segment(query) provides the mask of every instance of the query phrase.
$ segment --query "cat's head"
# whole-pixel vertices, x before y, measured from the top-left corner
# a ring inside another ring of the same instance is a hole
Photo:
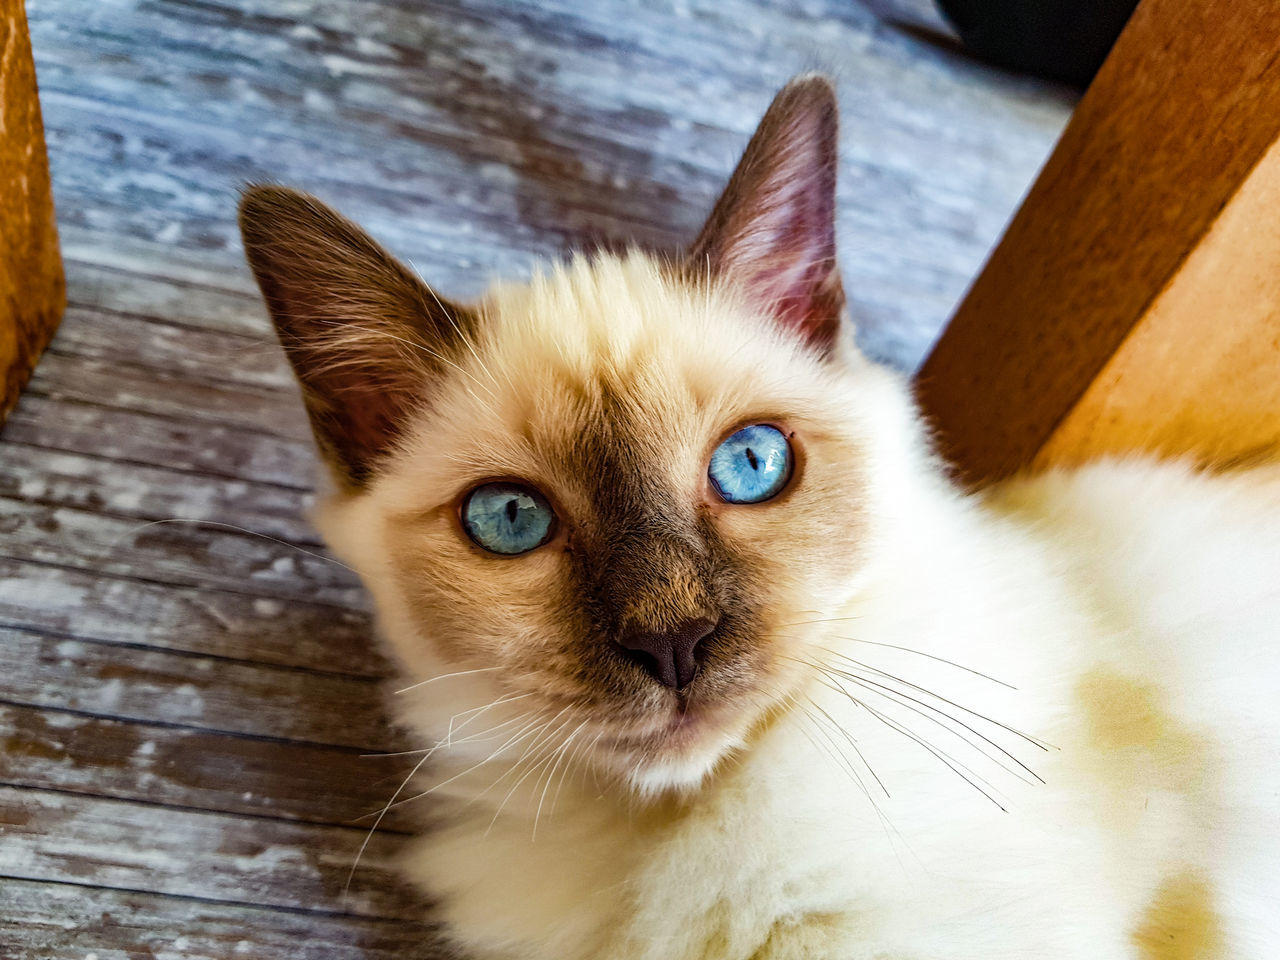
[[[337,484],[320,518],[334,548],[359,570],[374,594],[385,631],[411,682],[433,681],[406,692],[405,715],[430,731],[486,709],[477,732],[502,719],[538,721],[548,745],[577,744],[575,756],[649,791],[694,785],[802,692],[810,646],[847,601],[874,550],[878,527],[913,454],[911,413],[896,379],[864,362],[852,347],[835,253],[836,107],[828,82],[810,76],[793,82],[777,97],[690,253],[669,262],[638,253],[576,260],[521,285],[499,286],[475,305],[448,304],[352,224],[305,195],[271,186],[248,190],[240,216],[248,255],[304,394],[317,439]]]

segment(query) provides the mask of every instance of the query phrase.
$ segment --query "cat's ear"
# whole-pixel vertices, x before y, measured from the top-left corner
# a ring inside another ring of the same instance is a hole
[[[366,484],[381,457],[390,450],[407,418],[473,319],[466,311],[443,302],[409,270],[354,224],[307,194],[275,186],[251,186],[242,197],[238,216],[246,255],[265,300],[281,342],[299,380],[315,437],[337,481],[348,490]]]
[[[754,300],[768,304],[781,325],[801,335],[810,345],[824,352],[834,347],[846,306],[835,249],[835,197],[838,155],[838,123],[835,90],[825,77],[810,75],[793,80],[777,94],[752,138],[729,183],[689,252],[689,269],[727,277],[741,285]]]

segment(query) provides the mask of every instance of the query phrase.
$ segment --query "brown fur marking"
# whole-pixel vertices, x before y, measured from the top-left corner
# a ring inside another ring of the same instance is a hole
[[[1134,931],[1131,939],[1142,960],[1215,960],[1223,956],[1224,938],[1213,904],[1212,890],[1203,878],[1192,872],[1185,872],[1171,877],[1160,886],[1140,924]]]

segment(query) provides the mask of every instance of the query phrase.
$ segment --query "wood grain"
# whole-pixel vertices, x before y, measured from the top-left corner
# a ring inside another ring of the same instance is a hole
[[[25,629],[0,628],[0,640],[8,657],[27,666],[5,684],[6,699],[17,704],[75,710],[100,716],[155,721],[204,729],[347,748],[373,754],[397,746],[383,719],[381,686],[368,680],[151,650],[130,649],[127,659],[112,645]],[[252,714],[243,709],[246,703],[256,704]]]
[[[1029,464],[1193,250],[1280,131],[1280,64],[1274,41],[1280,33],[1280,6],[1243,0],[1144,0],[1081,104],[1016,218],[916,379],[920,401],[935,426],[940,450],[966,481],[977,483],[1005,476]]]
[[[291,598],[247,597],[244,593],[178,586],[139,578],[145,571],[136,569],[132,577],[12,559],[0,559],[0,624],[55,635],[212,656],[251,663],[305,668],[360,677],[382,678],[390,668],[375,649],[371,619],[362,611]]]
[[[361,608],[365,598],[352,572],[331,558],[296,545],[267,539],[239,530],[181,521],[161,524],[146,523],[63,506],[47,506],[24,501],[0,500],[0,556],[125,576],[145,570],[150,581],[183,586],[211,587],[267,600],[287,598],[327,603],[343,609]]]
[[[89,454],[123,465],[161,465],[184,472],[201,473],[214,478],[276,486],[296,491],[300,497],[310,492],[317,471],[310,440],[281,438],[262,430],[238,428],[208,422],[194,424],[184,418],[159,415],[151,411],[123,410],[92,400],[66,400],[40,395],[38,386],[28,391],[5,425],[3,438],[40,448]]]
[[[412,764],[406,757],[371,756],[342,749],[93,715],[82,712],[0,703],[0,782],[81,794],[226,813],[345,826],[364,833]],[[403,832],[413,827],[411,812],[402,807],[390,810],[379,825],[381,832]]]
[[[436,944],[431,929],[421,924],[342,916],[279,911],[260,907],[154,895],[137,891],[76,884],[0,879],[5,909],[0,912],[0,942],[6,945],[6,960],[83,960],[92,954],[103,960],[233,960],[243,957],[300,960],[450,960],[451,956]]]
[[[60,257],[35,72],[22,0],[0,0],[0,424],[14,405],[40,354],[55,332],[65,303],[65,281]]]
[[[1039,452],[1034,466],[1073,465],[1104,455],[1146,453],[1189,458],[1204,466],[1217,467],[1243,462],[1280,450],[1280,225],[1271,212],[1280,208],[1280,144],[1278,140],[1246,179],[1217,220]]]
[[[254,819],[27,788],[22,790],[0,786],[0,821],[5,837],[4,874],[16,878],[68,883],[89,879],[101,886],[311,912],[410,919],[423,917],[424,911],[404,887],[384,882],[390,870],[396,839],[386,834],[376,834],[363,855],[346,896],[343,891],[364,832],[345,828]]]
[[[258,534],[280,538],[308,549],[320,548],[322,542],[303,515],[313,498],[295,488],[210,476],[196,472],[137,462],[127,464],[88,452],[66,452],[9,441],[0,464],[0,493],[35,504],[52,506],[63,505],[143,521],[155,521],[179,518],[225,523]]]

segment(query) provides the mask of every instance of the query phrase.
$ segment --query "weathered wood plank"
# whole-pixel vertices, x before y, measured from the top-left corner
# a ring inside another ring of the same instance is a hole
[[[255,433],[263,443],[279,438],[304,441],[311,436],[303,410],[296,397],[280,390],[264,390],[243,385],[206,383],[180,372],[164,372],[124,363],[106,363],[81,357],[70,357],[51,349],[27,387],[34,395],[99,404],[121,409],[142,411],[187,422],[195,429],[206,423]]]
[[[317,468],[312,441],[267,437],[262,433],[207,423],[195,425],[187,421],[135,411],[121,410],[92,403],[26,395],[2,428],[0,439],[61,451],[78,452],[131,464],[156,465],[218,477],[277,485],[304,493],[311,491]]]
[[[363,609],[365,597],[352,572],[324,554],[237,530],[203,524],[143,522],[60,506],[45,506],[0,497],[0,556],[189,586],[215,587],[252,597],[285,598],[320,601],[348,609]]]
[[[376,648],[370,617],[364,612],[290,598],[248,597],[241,593],[183,587],[23,561],[0,559],[0,624],[44,633],[197,654],[255,663],[302,668],[380,679],[390,669]]]
[[[30,789],[0,788],[0,825],[5,839],[0,871],[14,878],[72,883],[89,881],[96,885],[230,902],[376,917],[421,919],[425,913],[390,866],[402,838],[380,832],[372,837],[345,897],[342,891],[363,837],[360,830],[239,817]]]
[[[187,378],[207,384],[224,384],[268,391],[296,393],[296,383],[273,334],[265,333],[249,336],[174,324],[140,315],[113,312],[100,307],[86,307],[69,305],[53,349],[58,353],[104,364],[152,369],[171,378]]]
[[[698,211],[714,198],[715,180],[704,171],[692,170],[684,179],[686,188],[701,181],[705,198],[669,219],[661,215],[672,202],[674,190],[639,174],[649,172],[649,156],[637,157],[636,174],[627,175],[624,156],[610,173],[558,158],[533,158],[542,167],[583,172],[583,176],[557,183],[554,197],[542,186],[523,187],[506,169],[508,163],[527,163],[513,144],[505,152],[469,157],[463,133],[433,136],[433,146],[450,148],[438,163],[422,164],[422,144],[391,140],[377,160],[384,179],[375,186],[368,183],[368,147],[349,135],[323,146],[334,158],[319,172],[306,158],[319,144],[272,141],[254,130],[234,158],[225,155],[227,144],[215,126],[174,117],[166,126],[181,125],[183,141],[173,142],[172,131],[145,136],[156,124],[153,116],[125,105],[49,95],[68,113],[67,127],[50,132],[61,157],[74,158],[71,187],[95,203],[67,215],[67,222],[90,227],[100,223],[115,199],[144,185],[163,197],[165,208],[181,214],[186,235],[176,234],[153,210],[120,204],[118,215],[142,235],[163,235],[180,243],[200,244],[215,251],[235,248],[235,231],[224,213],[242,182],[269,178],[304,179],[318,189],[339,196],[373,193],[384,205],[404,211],[431,196],[433,215],[423,228],[409,231],[404,224],[392,225],[395,234],[421,242],[452,238],[462,249],[443,259],[450,262],[472,248],[500,256],[520,249],[555,254],[576,237],[596,233],[614,237],[633,236],[650,244],[675,245],[694,227]],[[119,163],[120,144],[94,138],[90,120],[106,111],[141,126],[129,144],[146,152],[148,165]],[[591,183],[610,178],[625,182],[632,192],[626,196],[617,191],[592,199]],[[182,144],[190,139],[211,141],[196,166]],[[228,169],[238,158],[242,168],[238,180],[227,180]],[[513,222],[510,211],[514,199],[523,217]],[[245,154],[259,158],[254,164],[245,163]],[[269,115],[262,118],[266,130],[273,121]]]
[[[68,270],[68,305],[95,311],[153,319],[193,328],[213,330],[269,341],[273,335],[262,301],[256,290],[217,288],[187,280],[147,275],[134,270],[119,269],[93,260],[77,259],[69,255],[64,257]],[[222,276],[240,277],[238,263],[234,271],[228,270]],[[164,261],[157,261],[150,264],[154,268]],[[97,256],[91,249],[88,255]]]
[[[374,822],[369,816],[382,808],[413,764],[407,757],[366,755],[322,746],[251,738],[0,703],[0,781],[12,787],[33,787],[218,812],[346,826],[365,832]],[[379,823],[379,829],[394,833],[412,829],[412,813],[404,808],[395,808]]]
[[[451,955],[437,942],[431,928],[416,923],[279,911],[258,907],[222,904],[100,887],[0,879],[0,943],[4,943],[6,960],[82,960],[93,955],[99,960],[226,960],[233,958],[288,958],[292,960],[451,960]]]
[[[624,15],[612,8],[452,4],[381,8],[379,18],[361,18],[328,5],[300,8],[261,4],[171,4],[134,8],[77,8],[107,63],[91,92],[82,81],[83,45],[67,20],[43,20],[35,27],[54,115],[65,105],[56,98],[83,96],[83,111],[136,108],[135,88],[146,87],[148,117],[113,120],[106,129],[121,140],[77,147],[76,158],[115,157],[115,168],[158,169],[150,210],[202,198],[179,222],[127,203],[149,184],[111,176],[101,189],[123,195],[108,215],[84,209],[84,226],[123,224],[136,236],[204,252],[236,249],[229,217],[218,220],[240,180],[266,172],[313,186],[329,167],[352,186],[330,196],[370,222],[375,232],[436,276],[436,267],[506,271],[513,249],[543,255],[563,247],[563,233],[619,235],[651,222],[666,236],[690,234],[770,93],[791,73],[825,62],[838,66],[852,137],[846,137],[847,182],[841,217],[851,289],[872,343],[891,318],[917,329],[928,310],[931,332],[898,330],[899,339],[931,338],[1062,123],[1070,103],[1022,82],[1006,82],[971,66],[947,70],[944,55],[884,29],[846,3],[820,4],[806,14],[749,3]],[[199,147],[163,146],[169,136],[129,135],[139,120],[176,131]],[[51,137],[103,128],[102,121],[61,123],[53,116]],[[102,178],[75,179],[77,192],[93,189]],[[681,73],[687,69],[707,79],[692,87]],[[762,61],[757,52],[766,36],[774,54]],[[188,69],[173,70],[174,44]],[[387,194],[387,185],[405,185],[401,196]]]
[[[384,718],[382,686],[370,680],[143,649],[122,650],[118,646],[6,627],[0,629],[0,647],[7,662],[23,666],[5,678],[4,699],[17,705],[79,711],[105,717],[191,726],[199,729],[341,747],[372,753],[400,749],[400,741]]]
[[[0,463],[0,495],[48,506],[64,506],[146,521],[173,518],[221,521],[312,549],[320,546],[320,538],[304,517],[314,498],[294,489],[137,464],[126,466],[109,459],[6,441]]]

